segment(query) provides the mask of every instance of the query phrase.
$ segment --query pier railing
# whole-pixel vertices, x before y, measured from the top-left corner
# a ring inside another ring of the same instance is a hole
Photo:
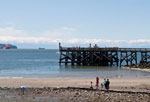
[[[60,50],[63,51],[76,51],[80,50],[87,51],[93,50],[96,51],[120,51],[118,52],[125,51],[131,51],[142,52],[146,52],[144,51],[150,52],[150,48],[121,48],[113,47],[115,48],[111,47],[109,47],[103,48],[105,47],[101,48],[91,48],[87,47],[89,48],[83,47],[79,48],[81,47],[61,47]]]

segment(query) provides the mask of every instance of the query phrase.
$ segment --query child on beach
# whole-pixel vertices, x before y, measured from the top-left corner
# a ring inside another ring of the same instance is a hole
[[[104,78],[104,86],[106,82],[106,78]]]
[[[93,85],[91,84],[94,82],[91,81],[90,89],[93,89]]]
[[[104,84],[102,82],[101,85],[101,89],[103,89]]]

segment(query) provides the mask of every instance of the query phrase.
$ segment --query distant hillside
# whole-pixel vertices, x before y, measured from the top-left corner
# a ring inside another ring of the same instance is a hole
[[[9,44],[0,44],[0,49],[17,49],[17,46]]]

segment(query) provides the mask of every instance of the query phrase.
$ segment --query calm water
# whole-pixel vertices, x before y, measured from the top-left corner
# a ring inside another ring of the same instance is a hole
[[[77,67],[65,66],[67,67],[63,66],[65,65],[59,66],[58,60],[59,62],[59,54],[55,53],[58,51],[56,50],[0,50],[0,77],[97,77],[95,76],[104,77],[119,77],[138,76],[150,76],[150,73],[138,71],[127,70],[122,68],[112,67]]]

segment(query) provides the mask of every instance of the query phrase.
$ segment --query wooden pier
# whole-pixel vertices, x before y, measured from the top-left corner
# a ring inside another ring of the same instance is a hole
[[[62,47],[60,43],[59,44],[60,58],[59,62],[60,64],[63,63],[66,65],[70,65],[75,66],[73,65],[82,66],[118,66],[127,65],[125,66],[137,64],[141,62],[146,62],[150,61],[150,48],[127,48],[109,47],[105,48],[97,47],[98,46],[91,47],[91,44],[90,46],[86,48],[82,47]]]

